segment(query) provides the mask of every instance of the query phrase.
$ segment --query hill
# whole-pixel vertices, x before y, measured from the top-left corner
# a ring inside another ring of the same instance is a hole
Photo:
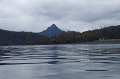
[[[72,32],[65,32],[53,39],[52,43],[60,44],[63,43],[63,44],[66,43],[74,43],[89,42],[99,40],[103,40],[116,39],[120,39],[120,25],[116,26],[112,26],[99,29],[91,30],[80,33],[81,32],[74,32],[76,31]]]
[[[29,45],[40,44],[46,44],[50,41],[49,40],[48,38],[37,34],[38,33],[26,32],[17,32],[4,30],[0,29],[0,45],[27,45],[31,44]]]
[[[57,26],[53,24],[53,25],[46,30],[42,32],[43,34],[34,33],[30,32],[17,32],[4,30],[0,29],[0,45],[33,45],[50,44],[61,44],[78,43],[91,42],[91,43],[95,41],[101,41],[105,43],[106,42],[111,42],[111,41],[113,42],[117,40],[119,41],[120,37],[120,25],[116,26],[112,26],[99,29],[91,30],[80,33],[80,32],[71,31],[65,32],[56,27]]]

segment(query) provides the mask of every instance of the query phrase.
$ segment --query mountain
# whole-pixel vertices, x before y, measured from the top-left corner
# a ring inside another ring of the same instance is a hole
[[[0,46],[3,45],[33,45],[50,44],[58,44],[75,43],[80,43],[84,42],[97,41],[104,41],[109,40],[111,44],[111,40],[115,40],[117,42],[115,43],[120,43],[120,25],[116,26],[105,27],[100,29],[91,30],[80,33],[80,32],[71,31],[65,32],[61,30],[54,24],[50,27],[48,27],[48,29],[42,32],[41,31],[41,35],[37,33],[27,32],[21,32],[9,31],[0,29]],[[53,37],[54,35],[56,37]],[[51,37],[53,38],[48,38]],[[49,36],[47,37],[45,36]]]
[[[41,35],[49,37],[54,37],[62,33],[63,31],[60,29],[54,24],[53,24],[45,30],[39,33]]]

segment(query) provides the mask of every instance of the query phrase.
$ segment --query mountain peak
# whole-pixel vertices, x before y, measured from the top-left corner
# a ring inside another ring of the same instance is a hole
[[[49,27],[57,27],[56,24],[53,24]]]
[[[40,33],[40,34],[45,36],[52,37],[56,36],[62,33],[63,31],[60,29],[54,24],[51,25],[51,26],[47,28],[48,29],[41,32]]]
[[[47,28],[49,29],[60,29],[54,24],[53,24],[49,27]]]

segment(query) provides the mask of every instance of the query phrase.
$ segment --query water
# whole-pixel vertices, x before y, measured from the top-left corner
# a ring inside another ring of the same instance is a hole
[[[100,44],[92,45],[88,44],[82,45],[77,44],[75,45],[47,45],[41,46],[43,45],[33,46],[1,46],[0,49],[0,79],[120,79],[120,44]]]

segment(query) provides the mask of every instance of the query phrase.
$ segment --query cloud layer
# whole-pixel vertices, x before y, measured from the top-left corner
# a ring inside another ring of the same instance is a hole
[[[120,24],[120,0],[47,0],[49,1],[43,0],[0,0],[0,28],[3,29],[9,30],[24,31],[28,31],[39,32],[45,29],[53,23],[56,23],[61,29],[68,30],[72,30],[81,31],[98,28],[111,25],[116,25]]]

